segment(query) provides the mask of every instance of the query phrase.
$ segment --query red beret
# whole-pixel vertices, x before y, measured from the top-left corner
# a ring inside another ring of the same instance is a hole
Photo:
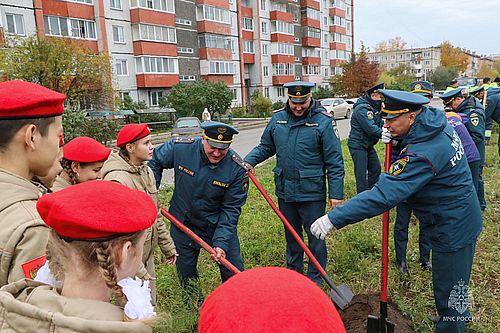
[[[99,142],[92,138],[84,136],[75,138],[63,146],[63,157],[69,161],[84,162],[98,162],[105,161],[108,157],[111,151],[111,150],[103,145]]]
[[[143,230],[151,226],[157,217],[158,210],[153,200],[144,192],[132,189],[112,181],[94,180],[70,186],[62,190],[42,196],[37,203],[37,209],[43,221],[59,235],[64,239],[85,240],[107,240],[119,235]]]
[[[34,83],[16,80],[14,81],[6,81],[0,83],[0,119],[10,119],[17,118],[21,119],[30,118],[41,118],[59,116],[64,112],[63,103],[66,98],[64,94],[59,93]]]
[[[264,267],[253,269],[237,274],[220,286],[208,296],[202,306],[198,326],[200,333],[231,332],[235,333],[278,332],[319,332],[323,333],[346,332],[341,319],[331,300],[319,287],[306,277],[294,271],[277,267]]]
[[[119,148],[124,147],[127,143],[131,143],[136,141],[150,134],[151,132],[147,124],[128,124],[123,127],[118,134],[116,143]]]

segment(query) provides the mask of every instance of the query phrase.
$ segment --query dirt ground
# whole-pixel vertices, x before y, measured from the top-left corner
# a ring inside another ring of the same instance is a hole
[[[343,311],[339,312],[343,320],[347,333],[367,333],[367,319],[368,315],[373,315],[378,317],[380,313],[380,307],[379,294],[361,294],[355,296],[348,307]],[[395,324],[395,332],[400,333],[416,333],[411,327],[411,321],[402,314],[397,308],[395,304],[389,301],[388,306],[388,319]]]

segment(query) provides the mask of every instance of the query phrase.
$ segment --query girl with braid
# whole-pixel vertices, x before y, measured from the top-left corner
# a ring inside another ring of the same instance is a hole
[[[63,148],[63,157],[61,161],[62,171],[56,179],[51,189],[54,192],[69,186],[91,180],[101,179],[101,169],[105,161],[110,154],[111,150],[103,145],[99,142],[89,137],[81,136],[69,141]]]
[[[27,333],[50,332],[140,333],[152,331],[151,325],[155,315],[147,282],[134,278],[141,263],[146,231],[154,222],[157,215],[156,205],[147,194],[113,182],[95,180],[72,186],[57,192],[43,195],[37,203],[37,209],[43,220],[51,230],[47,247],[47,257],[50,269],[58,283],[54,286],[26,279],[9,284],[0,289],[0,326],[2,333],[21,332]]]

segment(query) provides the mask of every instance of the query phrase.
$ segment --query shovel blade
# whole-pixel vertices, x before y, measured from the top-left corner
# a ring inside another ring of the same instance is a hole
[[[387,319],[388,318],[382,319],[381,318],[371,315],[368,316],[367,327],[367,333],[394,333],[395,329],[395,324]]]
[[[329,295],[332,300],[337,306],[339,309],[344,310],[352,300],[354,295],[348,286],[344,284],[340,284],[342,285],[336,286],[337,287],[331,289]]]

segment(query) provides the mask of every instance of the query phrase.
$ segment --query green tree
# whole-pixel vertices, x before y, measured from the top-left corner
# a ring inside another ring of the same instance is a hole
[[[166,98],[166,105],[175,108],[179,116],[196,116],[200,118],[205,107],[207,107],[212,116],[215,114],[224,115],[231,104],[233,97],[231,90],[227,87],[223,81],[215,82],[201,80],[189,84],[181,83],[174,86]]]
[[[449,82],[458,76],[458,70],[456,67],[452,67],[438,66],[435,70],[430,73],[429,77],[429,81],[434,85],[435,89],[440,90],[445,90]]]
[[[34,35],[25,39],[7,39],[6,48],[0,50],[0,69],[5,79],[16,79],[34,82],[67,95],[66,108],[79,109],[85,109],[91,106],[98,108],[106,107],[112,109],[114,102],[114,95],[112,91],[110,58],[106,53],[94,54],[92,50],[70,39],[49,37],[40,37]]]
[[[346,94],[353,97],[361,95],[367,89],[376,83],[380,75],[380,70],[377,63],[371,63],[367,57],[365,48],[363,44],[359,54],[352,53],[350,60],[343,64],[343,75],[341,81],[342,87]]]
[[[385,82],[386,89],[403,90],[408,90],[411,82],[415,81],[415,77],[412,73],[412,70],[410,66],[405,64],[399,64],[398,66],[392,69],[387,72],[388,78],[390,78],[390,81],[383,81],[381,76],[380,82]]]
[[[273,109],[273,105],[272,101],[264,96],[261,95],[257,89],[252,97],[253,105],[253,109],[255,113],[256,113],[258,117],[267,117],[271,116]]]
[[[319,99],[330,98],[335,96],[333,89],[331,89],[320,86],[317,90],[313,91],[312,95],[314,99]]]

